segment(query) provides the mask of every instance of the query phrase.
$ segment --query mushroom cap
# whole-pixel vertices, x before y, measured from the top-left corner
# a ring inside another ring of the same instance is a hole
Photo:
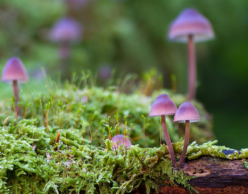
[[[27,82],[29,79],[29,77],[25,68],[22,62],[19,58],[15,57],[11,57],[7,62],[3,70],[2,75],[1,81],[4,82],[10,83],[16,80],[19,82]]]
[[[125,148],[130,148],[132,144],[131,143],[131,142],[128,137],[127,137],[123,135],[117,135],[113,137],[111,141],[113,142],[112,150],[113,149],[117,149],[115,148],[122,146],[123,144]]]
[[[172,115],[176,113],[177,109],[176,105],[175,104],[169,97],[167,94],[162,94],[158,96],[157,97],[154,101],[151,108],[149,115],[151,117],[165,115]]]
[[[174,117],[174,122],[178,122],[185,123],[185,121],[189,121],[190,123],[195,122],[196,122],[200,121],[200,117],[197,110],[192,104],[188,102],[184,102],[184,103],[180,105]]]
[[[174,41],[183,42],[187,42],[188,40],[188,36],[193,34],[193,38],[195,42],[205,41],[206,40],[213,39],[214,37],[214,33],[211,25],[209,21],[202,15],[196,10],[192,8],[188,8],[183,10],[180,14],[172,23],[169,30],[169,39]]]
[[[51,32],[50,33],[50,38],[52,41],[59,42],[73,42],[79,40],[81,37],[82,28],[80,24],[78,22],[71,18],[63,18],[61,19],[55,23],[55,24],[52,28]]]

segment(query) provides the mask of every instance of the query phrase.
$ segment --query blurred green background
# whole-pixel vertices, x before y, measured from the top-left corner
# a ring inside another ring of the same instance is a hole
[[[177,92],[182,93],[187,93],[187,45],[179,43],[169,42],[167,38],[169,25],[184,8],[191,7],[195,8],[211,21],[216,38],[211,41],[196,44],[197,55],[198,87],[196,98],[204,104],[206,109],[213,115],[213,124],[214,132],[220,144],[239,149],[243,147],[248,147],[245,134],[247,129],[246,121],[248,117],[247,89],[248,83],[248,40],[247,36],[248,28],[248,1],[224,0],[212,1],[186,0],[159,0],[155,1],[133,0],[23,0],[0,0],[0,65],[2,69],[9,57],[16,56],[21,58],[33,80],[41,83],[43,76],[42,66],[48,75],[55,79],[59,77],[60,67],[66,68],[66,74],[62,78],[70,78],[73,72],[78,72],[89,69],[96,75],[115,69],[115,76],[130,73],[140,75],[154,68],[163,75],[163,83],[165,88],[171,88],[171,75],[175,74],[177,81]],[[81,24],[83,29],[81,40],[71,46],[71,56],[66,62],[60,59],[59,52],[59,45],[49,40],[49,33],[53,25],[61,18],[67,16],[73,18]],[[1,83],[0,87],[3,91],[7,85]],[[98,79],[99,85],[104,84],[104,80]],[[33,88],[37,86],[34,81]],[[62,67],[61,63],[66,63]]]

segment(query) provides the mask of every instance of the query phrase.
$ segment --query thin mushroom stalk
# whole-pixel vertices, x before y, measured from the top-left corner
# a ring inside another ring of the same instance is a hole
[[[19,58],[15,57],[13,57],[9,59],[4,67],[1,80],[2,82],[13,83],[13,87],[15,99],[15,105],[16,119],[20,114],[20,109],[18,106],[19,99],[18,82],[27,82],[29,79],[27,72],[22,62]]]
[[[18,108],[19,96],[18,85],[17,80],[14,80],[13,83],[13,87],[15,99],[15,106],[16,116],[19,116],[19,106]]]
[[[195,47],[193,39],[193,35],[189,35],[188,40],[188,100],[191,100],[195,98],[196,84],[196,68],[195,51]]]
[[[190,121],[186,120],[185,125],[185,136],[184,145],[180,160],[180,168],[183,168],[183,164],[185,160],[185,157],[187,149],[189,142],[190,126],[189,122]]]
[[[189,143],[190,125],[189,123],[192,122],[198,122],[200,121],[200,117],[198,112],[196,108],[190,103],[188,102],[184,102],[184,103],[180,105],[174,117],[174,122],[185,122],[185,136],[184,145],[180,160],[180,167],[183,168],[183,164],[184,162],[187,149]]]
[[[166,143],[168,147],[169,153],[171,158],[172,166],[175,167],[176,167],[176,163],[175,156],[171,141],[169,135],[166,125],[165,119],[165,115],[161,115],[161,117],[162,127]]]
[[[196,72],[195,55],[194,42],[199,42],[209,40],[214,38],[214,33],[211,25],[207,18],[206,18],[196,10],[192,8],[187,8],[182,11],[175,20],[171,23],[169,31],[169,39],[173,41],[187,43],[188,45],[188,58],[189,62],[188,67],[188,77],[189,75],[188,82],[188,100],[190,100],[194,99],[196,91]]]
[[[82,30],[82,26],[77,21],[72,18],[66,17],[64,17],[57,21],[52,28],[50,32],[50,37],[51,41],[56,42],[60,44],[60,57],[62,61],[61,62],[61,73],[62,77],[67,78],[68,78],[68,60],[70,56],[70,45],[77,42],[81,40]]]
[[[162,94],[158,96],[157,96],[152,105],[151,109],[149,113],[149,117],[160,116],[161,116],[161,122],[164,135],[168,148],[171,159],[171,162],[174,169],[176,167],[176,163],[174,151],[172,146],[170,138],[168,132],[166,124],[165,116],[168,115],[172,115],[176,113],[177,109],[176,105],[175,104],[169,97],[167,94]]]
[[[70,46],[69,42],[66,41],[62,43],[61,42],[59,54],[61,59],[63,60],[67,60],[70,56]]]

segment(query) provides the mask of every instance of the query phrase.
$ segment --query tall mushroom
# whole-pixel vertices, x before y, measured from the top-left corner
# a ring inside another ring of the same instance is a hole
[[[68,58],[70,54],[70,44],[79,40],[80,40],[82,31],[81,25],[78,22],[71,18],[65,17],[55,23],[55,24],[52,28],[51,32],[50,33],[50,38],[51,40],[60,44],[60,57],[63,59]]]
[[[76,42],[80,40],[81,39],[82,29],[81,25],[76,21],[72,18],[64,17],[55,23],[50,33],[50,39],[53,41],[58,43],[60,48],[59,55],[60,53],[61,65],[61,73],[62,77],[66,78],[68,73],[68,60],[70,56],[70,50],[71,44]]]
[[[169,153],[171,158],[172,166],[175,167],[176,167],[176,163],[174,151],[172,145],[167,128],[166,123],[166,115],[173,115],[176,113],[177,109],[176,105],[175,104],[169,97],[167,94],[162,94],[158,96],[157,97],[153,103],[149,114],[150,117],[161,116],[161,119],[163,131],[166,143],[168,147]]]
[[[174,122],[180,122],[185,123],[185,136],[184,145],[180,160],[180,167],[183,168],[183,164],[184,162],[187,149],[188,143],[189,143],[190,125],[189,123],[196,122],[200,121],[200,117],[197,110],[192,104],[188,102],[184,102],[184,103],[180,105],[174,117]]]
[[[196,10],[192,8],[188,8],[184,10],[181,13],[172,23],[169,30],[169,39],[173,41],[182,42],[188,42],[188,100],[190,100],[194,99],[195,95],[196,81],[196,72],[195,57],[195,53],[194,42],[198,42],[207,40],[215,38],[214,37],[214,33],[212,29],[212,27],[209,21],[202,15]]]
[[[27,72],[23,64],[20,59],[16,57],[11,57],[7,62],[3,70],[1,80],[2,82],[13,83],[13,87],[15,99],[15,105],[16,115],[18,116],[20,112],[19,110],[18,103],[19,99],[18,82],[27,82],[29,79]]]

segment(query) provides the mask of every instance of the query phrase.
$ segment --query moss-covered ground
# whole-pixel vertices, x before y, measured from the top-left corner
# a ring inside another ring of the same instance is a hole
[[[22,89],[21,96],[21,116],[16,117],[13,108],[13,99],[7,98],[1,102],[0,152],[0,193],[78,193],[82,192],[91,193],[127,193],[137,188],[141,184],[145,184],[148,194],[151,188],[157,190],[159,185],[181,185],[192,191],[191,186],[186,182],[193,177],[184,176],[183,171],[172,170],[167,147],[163,143],[163,137],[160,145],[160,118],[148,117],[151,104],[158,94],[167,93],[178,106],[186,100],[184,95],[174,94],[168,90],[160,90],[153,92],[151,96],[145,96],[138,92],[127,94],[122,93],[117,87],[110,87],[106,89],[93,86],[89,87],[80,87],[76,84],[69,84],[59,87],[48,80],[45,91],[37,93],[26,93]],[[199,145],[195,144],[206,142],[213,138],[211,130],[211,119],[200,103],[193,101],[201,116],[201,122],[191,125],[191,140],[197,140],[188,147],[187,159],[195,159],[203,155],[233,159],[238,158],[247,158],[248,150],[242,150],[240,154],[236,153],[227,156],[221,152],[229,148],[214,145],[215,141]],[[183,144],[180,140],[183,136],[183,125],[172,123],[172,117],[168,117],[166,121],[171,138],[173,142],[179,142],[173,144],[177,159],[179,160]],[[112,150],[110,140],[114,135],[121,133],[130,137],[133,146],[129,149]],[[144,149],[143,132],[145,128],[145,147]],[[57,135],[60,131],[60,139],[56,142]]]

